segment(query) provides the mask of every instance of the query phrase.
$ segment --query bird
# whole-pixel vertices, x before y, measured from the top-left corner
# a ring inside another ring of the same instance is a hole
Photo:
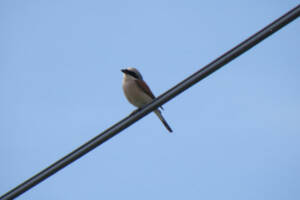
[[[130,103],[139,109],[143,108],[146,105],[155,99],[155,97],[149,87],[143,79],[143,78],[141,74],[137,69],[132,67],[129,67],[125,69],[121,69],[121,72],[123,72],[123,77],[122,86],[125,96]],[[158,107],[154,112],[158,117],[169,132],[173,132],[173,131],[166,121],[162,115]],[[161,109],[163,109],[162,106]]]

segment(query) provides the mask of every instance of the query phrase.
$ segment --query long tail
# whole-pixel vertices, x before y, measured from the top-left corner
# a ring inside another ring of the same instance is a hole
[[[158,110],[158,109],[154,111],[155,113],[158,117],[169,132],[174,132],[172,130],[166,121],[163,117],[160,110]]]

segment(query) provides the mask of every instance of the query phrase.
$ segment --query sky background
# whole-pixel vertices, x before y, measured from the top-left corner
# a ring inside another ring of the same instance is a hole
[[[0,5],[0,169],[0,196],[34,175],[123,118],[133,111],[134,107],[126,101],[121,87],[122,77],[121,69],[129,66],[138,68],[155,94],[159,95],[288,11],[300,3],[296,0],[199,1],[155,0],[149,1],[127,0],[100,1],[96,0],[77,1],[65,0],[42,1],[32,0],[23,1],[1,0]],[[164,105],[163,114],[175,133],[169,134],[154,114],[150,114],[105,143],[17,198],[21,200],[113,199],[149,199],[264,200],[300,200],[300,62],[299,57],[300,35],[300,23],[297,19],[235,60]]]

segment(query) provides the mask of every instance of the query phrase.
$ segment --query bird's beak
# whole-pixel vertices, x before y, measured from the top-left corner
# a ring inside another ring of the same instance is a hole
[[[128,70],[127,69],[123,69],[120,71],[126,74]]]

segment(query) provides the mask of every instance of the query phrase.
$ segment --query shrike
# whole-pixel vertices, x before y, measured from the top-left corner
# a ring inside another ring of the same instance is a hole
[[[142,76],[138,70],[134,68],[129,67],[129,68],[120,70],[123,72],[123,80],[122,85],[124,93],[128,101],[135,106],[139,108],[141,108],[152,101],[155,97],[148,86],[147,85],[144,81]],[[155,113],[162,122],[169,132],[172,132],[172,130],[168,124],[163,117],[160,110],[158,109],[154,110]]]

